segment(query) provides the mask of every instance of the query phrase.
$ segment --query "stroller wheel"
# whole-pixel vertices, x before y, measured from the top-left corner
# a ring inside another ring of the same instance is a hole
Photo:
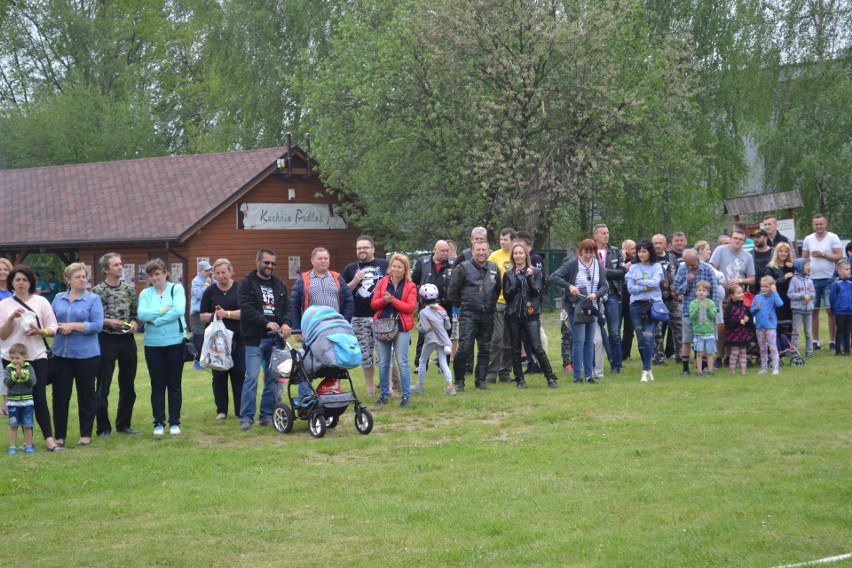
[[[326,424],[325,417],[320,413],[313,413],[309,419],[309,430],[311,435],[316,438],[322,438],[326,432]]]
[[[339,415],[335,415],[330,417],[326,418],[326,426],[328,429],[332,429],[336,427],[338,425],[339,419]]]
[[[294,415],[292,410],[285,403],[278,403],[274,409],[272,415],[272,424],[279,433],[289,433],[292,429],[294,421]]]
[[[793,366],[803,366],[805,363],[804,359],[801,356],[797,355],[793,355],[790,360],[790,364]]]
[[[355,416],[355,427],[357,432],[363,435],[369,434],[372,430],[374,422],[373,421],[373,417],[370,411],[364,407],[360,409],[356,409]]]

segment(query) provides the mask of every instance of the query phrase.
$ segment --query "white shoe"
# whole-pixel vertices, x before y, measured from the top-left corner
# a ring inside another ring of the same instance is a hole
[[[227,417],[228,416],[224,413],[218,413],[216,417],[216,420],[225,420]]]
[[[649,380],[648,376],[649,372],[643,370],[642,373],[640,382],[648,382]]]
[[[758,372],[757,374],[759,375],[763,375],[767,374],[768,370],[765,368],[761,368]]]
[[[779,370],[778,368],[774,368],[772,372],[772,375],[779,375]]]
[[[181,430],[179,426],[180,425],[175,424],[170,426],[169,431],[170,435],[177,435],[181,434]]]
[[[156,424],[154,428],[153,434],[156,436],[160,436],[164,435],[165,431],[164,426],[160,424]]]
[[[648,381],[654,381],[655,379],[654,375],[653,374],[653,370],[649,370],[648,373]]]

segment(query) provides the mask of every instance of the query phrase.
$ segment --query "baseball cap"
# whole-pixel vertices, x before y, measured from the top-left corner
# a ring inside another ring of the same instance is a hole
[[[212,265],[208,262],[206,261],[202,261],[198,263],[198,270],[201,271],[206,271],[212,269]]]
[[[756,229],[758,230],[753,231],[751,235],[753,237],[761,236],[765,237],[769,236],[767,232],[765,230],[761,229]]]

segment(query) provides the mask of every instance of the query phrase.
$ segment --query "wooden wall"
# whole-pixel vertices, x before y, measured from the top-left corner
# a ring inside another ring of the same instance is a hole
[[[310,251],[317,246],[323,246],[331,252],[331,270],[340,271],[355,259],[355,241],[360,232],[357,228],[312,230],[237,230],[237,211],[239,203],[293,203],[332,204],[337,202],[325,189],[316,176],[304,181],[299,175],[286,180],[272,174],[213,219],[181,245],[174,246],[168,252],[165,245],[118,245],[112,250],[102,248],[84,247],[80,248],[80,261],[93,266],[93,272],[97,274],[96,283],[102,280],[97,263],[98,257],[107,252],[121,253],[123,262],[135,264],[137,276],[139,267],[156,255],[167,255],[167,269],[173,263],[182,261],[181,256],[187,260],[184,266],[184,283],[187,289],[197,272],[196,257],[209,257],[211,264],[218,258],[227,257],[234,265],[234,278],[238,281],[255,268],[254,259],[259,248],[270,248],[277,253],[276,275],[288,283],[288,289],[292,289],[293,280],[288,277],[288,256],[300,256],[302,272],[310,269]],[[290,187],[296,191],[296,200],[291,202],[287,199]],[[136,280],[136,288],[139,293],[148,283]]]

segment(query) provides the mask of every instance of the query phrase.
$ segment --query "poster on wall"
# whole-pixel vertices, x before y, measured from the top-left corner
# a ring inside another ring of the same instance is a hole
[[[289,279],[294,280],[299,279],[301,270],[300,267],[300,256],[288,256],[288,273]]]
[[[140,283],[143,282],[147,282],[148,278],[147,279],[147,274],[145,269],[145,265],[140,264],[138,270],[138,279]]]
[[[338,212],[338,206],[333,204],[302,204],[280,203],[240,203],[237,208],[237,229],[242,230],[304,230],[347,229],[348,225]]]
[[[123,270],[122,279],[129,284],[133,285],[135,282],[135,270],[136,266],[133,262],[129,264],[123,264]]]
[[[183,263],[171,263],[171,282],[178,284],[183,284]]]

